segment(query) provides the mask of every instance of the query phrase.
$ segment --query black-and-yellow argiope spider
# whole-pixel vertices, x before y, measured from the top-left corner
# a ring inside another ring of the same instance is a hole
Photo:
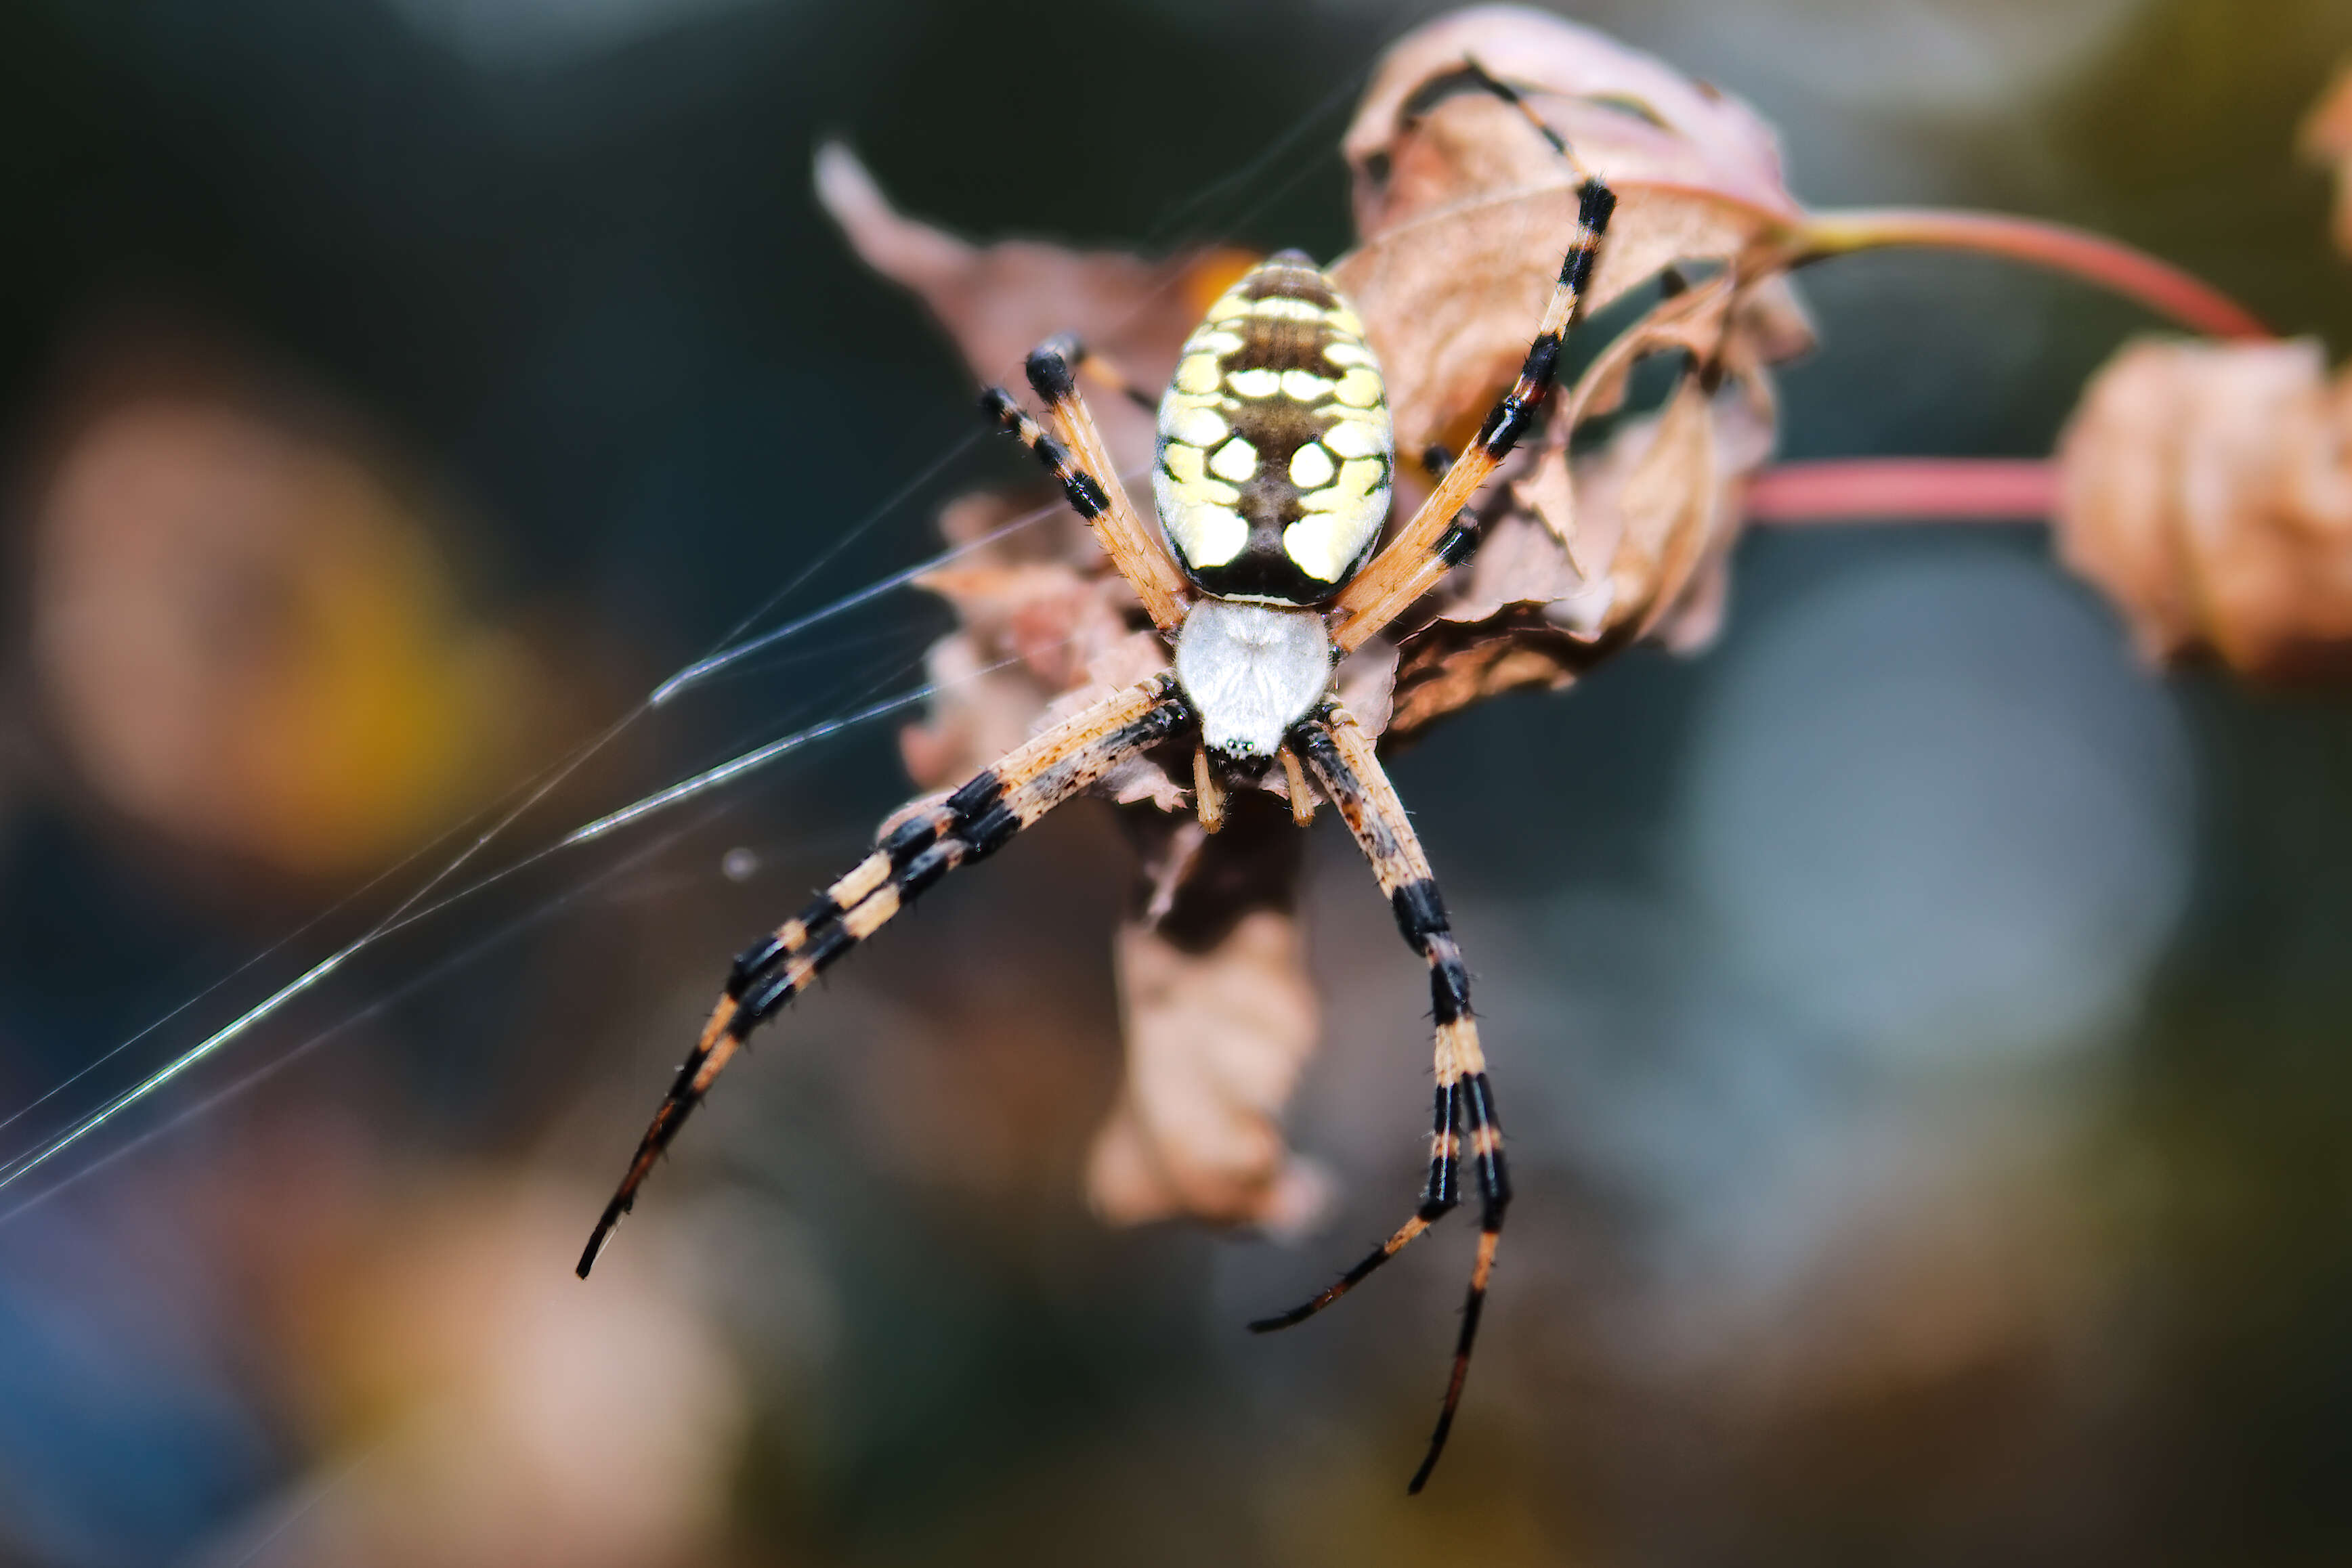
[[[1054,429],[1049,434],[1001,387],[985,392],[982,405],[1053,473],[1173,650],[1173,668],[1102,701],[1034,737],[944,798],[897,821],[867,856],[801,913],[739,956],[724,990],[577,1264],[583,1279],[654,1164],[751,1031],[951,870],[976,862],[1132,758],[1162,747],[1189,749],[1201,824],[1217,830],[1228,784],[1257,780],[1278,763],[1300,825],[1314,810],[1307,775],[1338,808],[1391,903],[1402,934],[1431,968],[1436,1083],[1430,1170],[1416,1211],[1381,1245],[1306,1304],[1249,1325],[1259,1333],[1294,1325],[1330,1304],[1458,1205],[1465,1122],[1482,1225],[1451,1374],[1429,1449],[1408,1489],[1418,1493],[1442,1454],[1462,1393],[1511,1191],[1464,966],[1429,865],[1399,798],[1375,759],[1373,743],[1332,690],[1335,662],[1402,614],[1477,548],[1480,523],[1465,506],[1526,432],[1545,399],[1616,201],[1601,179],[1588,175],[1558,282],[1515,382],[1494,406],[1475,441],[1389,545],[1374,554],[1387,517],[1395,450],[1385,383],[1358,319],[1328,277],[1298,252],[1280,253],[1249,272],[1214,303],[1189,339],[1159,409],[1159,461],[1152,476],[1164,546],[1126,496],[1075,379],[1085,352],[1072,339],[1053,340],[1028,356],[1026,372]],[[1517,104],[1517,94],[1472,65],[1482,84]]]

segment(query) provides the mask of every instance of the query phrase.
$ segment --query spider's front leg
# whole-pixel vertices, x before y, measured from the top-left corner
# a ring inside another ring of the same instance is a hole
[[[1181,624],[1190,598],[1189,585],[1155,531],[1142,520],[1119,479],[1097,426],[1076,384],[1076,368],[1084,356],[1073,339],[1051,339],[1029,355],[1025,371],[1034,390],[1045,404],[1055,432],[1047,433],[1001,387],[989,387],[982,396],[982,405],[1010,434],[1019,439],[1060,482],[1071,505],[1087,522],[1116,569],[1132,584],[1153,623],[1163,632],[1173,633]]]
[[[879,837],[876,849],[800,914],[740,956],[719,1000],[642,1139],[625,1177],[598,1221],[576,1268],[583,1279],[659,1155],[751,1031],[948,873],[983,859],[1055,808],[1103,779],[1126,759],[1172,737],[1196,719],[1172,676],[1163,674],[1118,693],[1031,739],[950,794],[904,820]]]
[[[1402,803],[1375,758],[1372,739],[1334,699],[1294,728],[1289,738],[1354,835],[1392,905],[1402,936],[1429,965],[1434,1029],[1434,1114],[1430,1170],[1418,1209],[1390,1238],[1319,1294],[1296,1310],[1250,1324],[1256,1333],[1289,1327],[1328,1307],[1457,1205],[1464,1122],[1480,1201],[1480,1235],[1447,1390],[1428,1451],[1408,1490],[1420,1492],[1443,1452],[1462,1394],[1511,1190],[1470,998],[1468,977],[1430,867]]]
[[[1139,384],[1116,362],[1084,344],[1076,335],[1064,333],[1049,340],[1030,354],[1026,371],[1041,396],[1049,395],[1038,383],[1041,373],[1051,382],[1062,379],[1061,373],[1053,368],[1052,361],[1060,361],[1071,372],[1087,377],[1099,388],[1112,392],[1156,417],[1160,399]]]
[[[1412,605],[1476,549],[1480,525],[1466,505],[1517,444],[1552,388],[1565,334],[1574,322],[1616,204],[1615,195],[1596,174],[1580,184],[1579,226],[1567,249],[1557,283],[1517,378],[1493,407],[1470,448],[1447,466],[1435,490],[1389,545],[1334,600],[1334,643],[1341,653],[1352,651]]]

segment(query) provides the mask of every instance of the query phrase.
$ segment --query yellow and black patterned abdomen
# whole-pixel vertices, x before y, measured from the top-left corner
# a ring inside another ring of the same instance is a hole
[[[1376,544],[1389,507],[1394,438],[1384,382],[1356,316],[1327,277],[1300,254],[1286,252],[1255,268],[1215,302],[1188,341],[1159,413],[1159,458],[1153,486],[1163,528],[1179,565],[1204,592],[1221,598],[1304,606],[1328,601],[1362,566]]]

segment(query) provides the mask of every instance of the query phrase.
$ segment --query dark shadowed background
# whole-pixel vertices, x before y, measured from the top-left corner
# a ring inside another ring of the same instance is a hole
[[[572,1278],[576,1248],[735,949],[843,863],[906,788],[888,717],[817,741],[737,786],[522,870],[398,933],[0,1192],[0,1560],[47,1564],[2314,1563],[2352,1551],[2352,716],[2344,700],[2146,674],[2105,604],[2058,570],[2038,528],[1761,532],[1741,548],[1727,636],[1698,659],[1634,653],[1570,693],[1491,703],[1398,761],[1475,969],[1521,1189],[1465,1416],[1428,1495],[1402,1497],[1441,1387],[1467,1237],[1436,1239],[1311,1328],[1253,1341],[1241,1322],[1301,1295],[1402,1212],[1419,1176],[1427,1061],[1420,975],[1345,839],[1316,831],[1308,900],[1329,1039],[1291,1121],[1343,1194],[1328,1226],[1296,1245],[1095,1222],[1078,1177],[1118,1069],[1107,943],[1129,876],[1108,814],[1077,807],[849,963],[721,1086],[594,1278]],[[1006,7],[887,0],[12,0],[0,13],[0,417],[8,567],[0,838],[0,1159],[26,1155],[402,905],[479,831],[435,836],[586,743],[786,586],[772,624],[924,559],[940,498],[1019,470],[978,441],[963,371],[908,300],[861,271],[808,195],[814,140],[844,135],[907,208],[972,235],[1343,249],[1339,126],[1377,49],[1432,7],[1375,0]],[[2292,161],[2294,126],[2352,39],[2335,0],[1598,0],[1575,14],[1747,97],[1777,124],[1806,200],[1993,205],[2100,227],[2201,273],[2279,326],[2352,346],[2352,271],[2325,249],[2323,179]],[[1783,380],[1788,455],[2044,454],[2089,372],[2145,319],[2083,289],[1989,261],[1886,255],[1804,274],[1823,348]],[[911,686],[945,611],[898,592],[637,721],[425,903],[661,784]]]

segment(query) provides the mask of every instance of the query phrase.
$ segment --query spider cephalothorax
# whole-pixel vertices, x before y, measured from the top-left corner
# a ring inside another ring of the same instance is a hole
[[[1045,407],[1050,433],[1000,388],[986,392],[982,404],[1054,474],[1171,648],[1173,668],[1112,695],[1036,736],[950,794],[895,817],[872,852],[796,915],[744,952],[578,1263],[583,1277],[654,1163],[750,1032],[950,871],[984,859],[1061,802],[1086,791],[1138,754],[1170,746],[1190,749],[1201,822],[1216,830],[1227,784],[1259,778],[1278,760],[1297,821],[1311,815],[1315,789],[1335,805],[1371,864],[1406,940],[1429,966],[1434,1031],[1434,1109],[1430,1170],[1416,1210],[1390,1238],[1313,1301],[1252,1328],[1284,1328],[1328,1306],[1458,1204],[1465,1145],[1480,1205],[1481,1232],[1452,1373],[1431,1447],[1411,1486],[1418,1491],[1441,1453],[1459,1400],[1510,1189],[1463,963],[1425,855],[1365,733],[1331,689],[1336,661],[1394,619],[1475,550],[1479,523],[1465,506],[1521,436],[1542,402],[1615,202],[1600,180],[1587,178],[1557,286],[1517,379],[1429,497],[1381,549],[1394,462],[1386,386],[1360,324],[1328,277],[1295,252],[1256,267],[1215,302],[1187,343],[1159,413],[1158,530],[1145,524],[1119,483],[1076,382],[1084,349],[1057,339],[1030,355],[1027,379]]]

